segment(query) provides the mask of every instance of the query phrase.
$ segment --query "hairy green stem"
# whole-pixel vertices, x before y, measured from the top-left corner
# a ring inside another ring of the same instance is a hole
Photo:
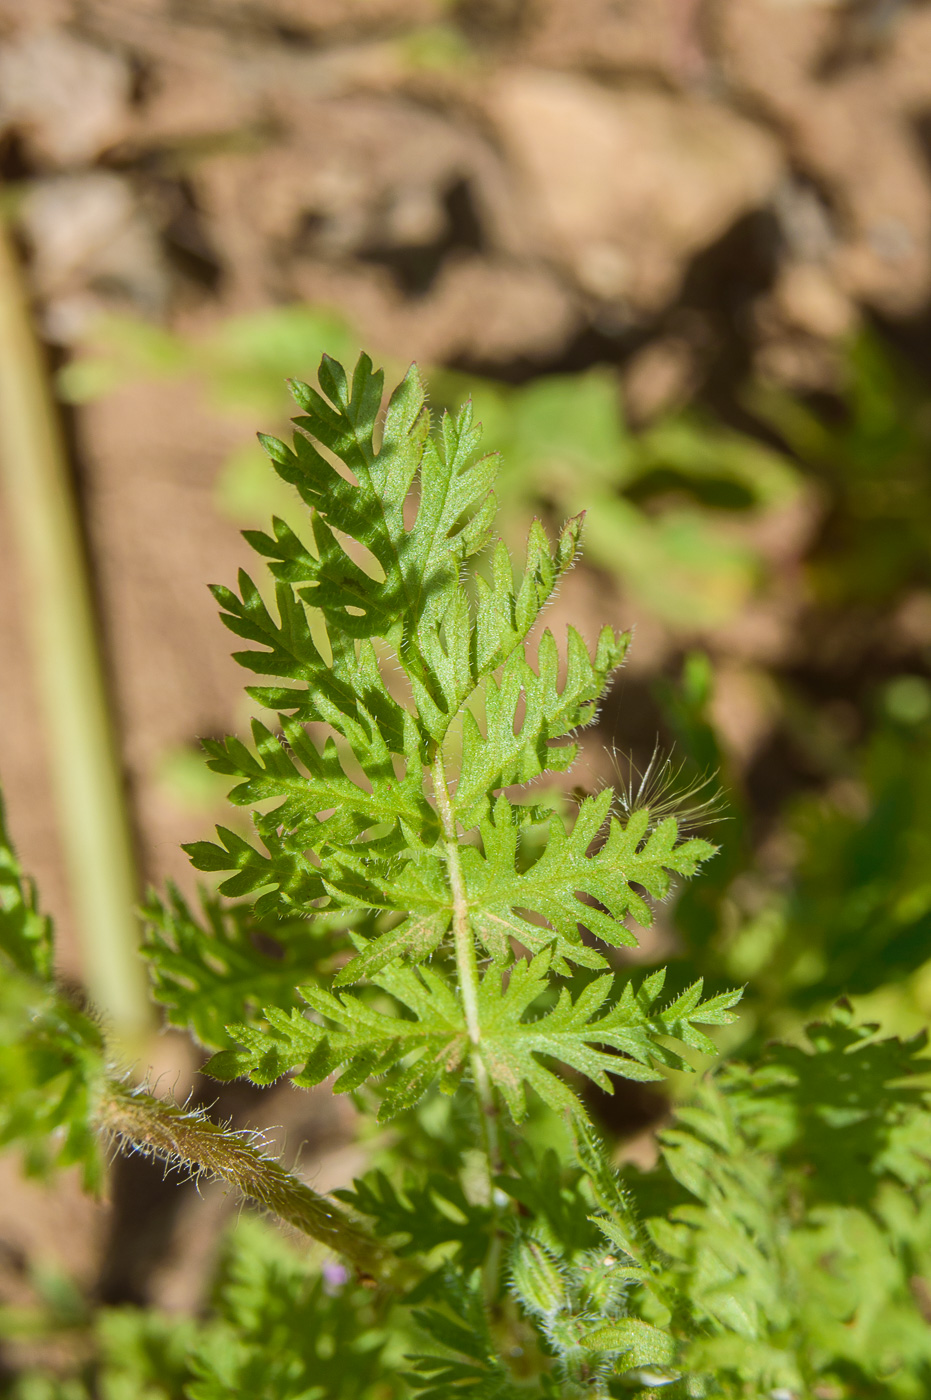
[[[0,466],[6,503],[25,580],[38,691],[42,702],[85,979],[92,1001],[104,1014],[115,1038],[130,1055],[142,1053],[152,1021],[143,968],[137,952],[138,932],[134,911],[138,890],[120,769],[98,647],[98,635],[66,454],[42,356],[32,324],[19,263],[5,230],[0,223]]]
[[[478,1007],[479,978],[476,951],[471,929],[454,814],[441,753],[438,749],[432,768],[432,778],[444,839],[444,845],[452,899],[452,925],[458,977],[469,1038],[475,1048],[480,1043],[481,1035]]]
[[[353,1221],[347,1213],[261,1152],[254,1135],[213,1122],[202,1112],[188,1110],[117,1082],[108,1081],[99,1098],[96,1115],[98,1126],[129,1147],[154,1156],[169,1163],[221,1179],[318,1242],[347,1257],[364,1277],[377,1277],[384,1272],[389,1256],[377,1240]]]

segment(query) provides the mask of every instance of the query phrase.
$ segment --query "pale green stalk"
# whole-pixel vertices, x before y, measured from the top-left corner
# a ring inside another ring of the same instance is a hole
[[[458,979],[468,1033],[472,1046],[470,1061],[477,1099],[486,1175],[486,1188],[489,1205],[495,1205],[494,1177],[500,1168],[496,1102],[486,1067],[479,1051],[481,1032],[478,1004],[479,980],[476,950],[470,922],[466,892],[461,863],[458,834],[441,752],[438,748],[432,770],[432,780],[444,838],[444,844],[452,901],[452,928]],[[500,1257],[500,1241],[495,1233],[486,1264],[485,1274],[487,1297],[495,1296]]]
[[[32,324],[21,271],[6,230],[0,227],[0,468],[5,503],[25,580],[32,646],[81,951],[83,973],[90,997],[105,1017],[114,1039],[133,1055],[141,1053],[151,1021],[142,965],[137,953],[136,876],[119,763],[116,754],[97,638],[97,630],[64,444],[42,354]]]

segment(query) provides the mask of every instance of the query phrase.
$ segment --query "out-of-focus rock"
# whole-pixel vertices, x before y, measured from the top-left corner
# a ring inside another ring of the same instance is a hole
[[[816,261],[789,261],[783,264],[770,293],[757,299],[752,312],[755,346],[754,365],[759,375],[803,392],[814,388],[835,393],[840,385],[841,364],[837,343],[856,329],[860,311],[844,285],[837,256]]]
[[[825,190],[834,207],[842,242],[837,251],[837,273],[849,295],[870,302],[892,316],[914,313],[931,291],[931,200],[926,159],[916,135],[915,120],[922,105],[931,109],[931,26],[927,13],[905,8],[869,60],[836,64],[839,15],[826,8],[776,6],[769,0],[723,0],[717,15],[721,59],[734,90],[763,108],[783,128],[796,165]]]
[[[677,85],[696,82],[705,72],[707,61],[700,28],[700,0],[649,0],[649,4],[618,4],[616,0],[543,0],[535,6],[522,56],[539,65],[655,74]]]
[[[121,139],[128,128],[131,75],[128,63],[122,56],[83,41],[60,29],[49,28],[27,32],[0,44],[0,126],[15,128],[21,133],[34,157],[43,164],[65,167],[87,163]]]
[[[635,355],[628,364],[624,378],[624,400],[627,413],[633,423],[640,424],[648,421],[659,414],[681,406],[695,387],[697,376],[696,352],[694,346],[683,336],[669,335],[651,342]]]
[[[74,0],[32,0],[28,5],[21,0],[0,0],[0,34],[6,37],[69,22],[74,16]]]
[[[786,266],[781,273],[773,292],[775,306],[787,324],[822,339],[831,341],[849,333],[854,327],[857,317],[856,309],[826,268],[812,263],[794,263]]]
[[[796,178],[790,177],[779,184],[773,203],[773,209],[779,225],[781,237],[790,256],[805,262],[823,262],[836,252],[838,237],[835,217],[821,193],[812,185]]]
[[[133,130],[127,134],[131,141],[142,148],[201,140],[246,133],[260,125],[265,108],[260,84],[250,83],[234,63],[217,63],[215,53],[172,42],[157,48],[154,55],[150,55],[145,87],[145,100],[136,112]]]
[[[423,294],[439,270],[446,255],[460,251],[525,249],[505,168],[496,155],[472,129],[408,101],[365,95],[289,101],[279,92],[277,116],[288,123],[288,137],[278,145],[263,150],[225,151],[203,161],[196,173],[202,206],[211,218],[239,300],[248,304],[294,288],[304,259],[342,261],[351,258],[391,268],[408,293]]]
[[[544,360],[556,355],[580,323],[577,307],[557,280],[544,269],[502,260],[468,258],[449,263],[440,276],[428,304],[405,309],[412,355],[428,363],[461,360],[482,363],[502,363],[515,358]]]
[[[143,99],[135,110],[131,144],[145,150],[164,143],[189,143],[220,138],[237,147],[259,152],[274,147],[294,128],[306,128],[305,109],[315,101],[331,100],[362,91],[394,93],[405,75],[402,47],[390,31],[362,25],[360,36],[308,32],[306,42],[272,42],[262,33],[243,36],[235,27],[210,33],[205,43],[203,27],[180,15],[170,23],[141,23],[138,16],[109,0],[97,26],[116,41],[141,54],[144,64]],[[278,28],[290,28],[283,19],[278,21]],[[265,15],[270,27],[274,16]]]
[[[77,9],[82,22],[100,32],[137,25],[137,34],[158,40],[158,34],[148,27],[164,25],[179,34],[188,29],[193,45],[210,50],[219,38],[231,37],[241,50],[297,41],[305,37],[331,42],[352,41],[379,35],[390,35],[409,27],[433,23],[442,19],[449,9],[443,0],[202,0],[197,4],[158,0],[72,0],[67,9]],[[0,0],[0,15],[4,4],[16,6],[17,0]]]
[[[776,329],[767,324],[762,335],[753,360],[755,372],[764,379],[774,381],[789,389],[804,393],[813,389],[836,393],[840,383],[840,365],[834,347],[803,332],[796,332],[777,325]],[[763,316],[764,323],[771,318]],[[765,311],[773,309],[770,304]]]
[[[686,263],[695,253],[719,237],[738,217],[769,199],[783,169],[778,144],[770,135],[746,119],[703,100],[634,89],[617,94],[578,77],[543,71],[513,70],[498,77],[489,96],[489,109],[522,180],[527,201],[535,215],[539,241],[571,274],[583,290],[601,300],[624,299],[643,312],[656,311],[675,294]]]
[[[58,176],[32,183],[20,209],[20,222],[30,246],[33,284],[45,307],[45,331],[53,341],[68,343],[85,331],[89,322],[108,302],[151,314],[161,312],[169,293],[169,279],[156,232],[143,213],[129,183],[115,173],[100,171]]]
[[[864,237],[852,240],[838,253],[838,266],[844,284],[851,296],[870,304],[892,317],[906,317],[919,311],[931,292],[931,192],[915,189],[912,176],[903,170],[898,192],[905,196],[903,202],[926,205],[924,209],[914,209],[912,219],[878,217],[869,224]]]
[[[746,766],[766,739],[779,712],[779,701],[772,679],[760,668],[722,661],[716,666],[714,690],[710,707],[715,729],[730,760],[740,767]]]
[[[916,590],[905,597],[898,609],[893,624],[897,639],[903,650],[926,649],[931,646],[931,593],[926,590]]]
[[[719,58],[731,83],[752,88],[778,102],[786,111],[795,106],[800,95],[814,82],[818,67],[835,31],[833,6],[818,4],[781,4],[768,0],[716,0],[714,11],[714,33]]]
[[[294,270],[294,286],[309,303],[340,307],[357,330],[361,341],[380,354],[429,363],[464,361],[483,365],[506,363],[515,359],[544,361],[555,356],[582,322],[577,302],[550,270],[500,258],[460,257],[446,263],[428,292],[417,298],[404,297],[384,269],[307,261]]]
[[[923,110],[927,112],[931,104],[931,11],[926,6],[920,7],[912,6],[906,11],[901,12],[891,33],[884,57],[884,66],[889,86],[904,109],[911,112]]]
[[[439,0],[260,0],[260,4],[241,5],[241,9],[268,16],[270,21],[313,33],[333,37],[354,37],[370,33],[375,27],[387,30],[439,21],[448,7]]]

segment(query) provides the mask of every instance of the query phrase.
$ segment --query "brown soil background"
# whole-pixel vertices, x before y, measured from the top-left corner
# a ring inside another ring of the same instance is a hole
[[[51,365],[78,356],[100,314],[117,310],[202,336],[227,316],[301,300],[339,310],[373,354],[480,373],[512,383],[604,363],[615,372],[628,416],[637,424],[691,400],[740,426],[739,387],[756,371],[802,391],[830,390],[837,376],[837,340],[868,319],[920,358],[927,346],[931,292],[931,5],[884,0],[460,0],[0,0],[0,173],[15,197],[17,228]],[[236,728],[241,680],[204,584],[231,579],[248,552],[212,494],[220,463],[259,426],[213,410],[195,381],[144,379],[66,415],[143,874],[156,884],[170,874],[191,885],[178,842],[203,834],[208,814],[187,809],[160,775],[165,754],[203,735]],[[733,761],[764,786],[780,761],[761,667],[817,671],[829,640],[809,626],[800,561],[818,522],[818,500],[806,496],[786,514],[745,525],[770,563],[768,591],[712,635],[640,614],[605,576],[577,571],[561,607],[585,624],[637,621],[638,639],[626,689],[635,741],[653,732],[648,686],[698,640],[718,665],[716,716]],[[0,1188],[0,1251],[11,1260],[5,1292],[17,1297],[26,1256],[51,1253],[111,1298],[150,1296],[183,1307],[225,1207],[207,1195],[194,1226],[177,1224],[193,1201],[181,1192],[167,1215],[160,1183],[139,1186],[132,1166],[116,1192],[116,1220],[64,1191],[51,1206]],[[22,585],[0,498],[0,765],[14,837],[61,929],[63,968],[78,971],[23,616]],[[928,641],[928,601],[918,597],[896,619],[865,619],[846,645],[851,667],[901,658]],[[324,1095],[301,1122],[277,1095],[270,1115],[323,1150],[344,1151],[347,1128]],[[148,1225],[125,1223],[149,1193],[163,1268],[140,1280],[126,1257]]]

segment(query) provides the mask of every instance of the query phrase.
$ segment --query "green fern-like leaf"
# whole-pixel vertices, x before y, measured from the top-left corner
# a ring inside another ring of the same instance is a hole
[[[689,1067],[667,1043],[670,1038],[707,1053],[715,1048],[698,1026],[728,1024],[740,992],[725,993],[702,1003],[700,981],[661,1011],[657,1005],[664,974],[655,974],[636,992],[628,981],[618,1002],[602,1012],[616,981],[609,973],[594,979],[574,1003],[564,987],[554,1008],[535,1019],[527,1014],[548,988],[552,953],[546,950],[528,962],[518,961],[510,969],[506,985],[493,964],[481,980],[478,1003],[482,1032],[477,1051],[492,1083],[501,1091],[516,1122],[526,1113],[525,1085],[530,1085],[551,1108],[583,1111],[575,1092],[540,1061],[542,1056],[569,1065],[611,1093],[610,1073],[636,1080],[661,1079],[656,1065]],[[417,970],[398,968],[372,979],[400,1005],[401,1014],[381,1011],[359,996],[303,987],[302,994],[316,1019],[267,1007],[268,1030],[242,1025],[231,1028],[243,1047],[215,1055],[205,1068],[217,1078],[248,1075],[257,1083],[268,1083],[295,1069],[295,1083],[313,1085],[341,1070],[333,1086],[338,1093],[354,1089],[367,1078],[394,1072],[379,1115],[386,1119],[413,1105],[436,1080],[449,1092],[469,1067],[470,1040],[461,1004],[443,977],[429,967]]]
[[[190,1029],[202,1045],[214,1050],[231,1047],[231,1038],[225,1027],[234,1021],[251,1020],[267,1003],[286,1009],[299,1002],[295,983],[312,972],[321,975],[338,965],[341,945],[350,946],[324,919],[257,922],[250,905],[228,905],[203,893],[200,912],[196,914],[174,885],[169,884],[164,901],[151,894],[145,906],[147,933],[146,949],[154,996],[166,1008],[169,1023]]]
[[[159,996],[221,1050],[208,1067],[218,1077],[246,1074],[264,1084],[287,1072],[306,1085],[336,1073],[339,1091],[385,1075],[383,1117],[412,1105],[435,1080],[447,1091],[476,1076],[501,1090],[515,1116],[524,1112],[527,1083],[554,1105],[578,1107],[576,1097],[542,1061],[559,1061],[605,1084],[609,1068],[641,1079],[678,1060],[665,1044],[671,1034],[697,1046],[695,1022],[724,1018],[724,1008],[683,1011],[675,1030],[626,991],[610,1012],[592,1021],[593,1010],[611,996],[610,978],[587,991],[574,1012],[564,999],[545,1018],[529,1019],[529,1005],[574,964],[597,971],[608,965],[601,948],[637,943],[624,919],[650,923],[649,898],[664,898],[675,875],[689,877],[714,848],[699,839],[681,840],[674,816],[652,823],[648,809],[618,816],[608,789],[583,801],[570,822],[550,805],[517,801],[517,789],[573,765],[577,730],[590,723],[629,639],[608,625],[591,648],[572,627],[562,648],[548,629],[531,636],[545,605],[578,555],[582,521],[569,521],[553,545],[535,521],[520,568],[493,535],[495,458],[482,455],[470,405],[432,428],[416,368],[396,388],[381,419],[383,378],[363,355],[351,377],[325,357],[319,372],[320,391],[292,384],[300,412],[292,445],[264,438],[275,469],[310,509],[306,533],[275,520],[272,532],[247,535],[273,575],[275,606],[245,573],[236,592],[215,589],[227,627],[250,644],[236,659],[270,683],[249,689],[254,700],[277,713],[274,724],[253,722],[251,746],[234,737],[206,743],[209,766],[234,780],[230,800],[253,811],[255,839],[218,827],[219,840],[187,847],[196,867],[223,873],[222,893],[252,902],[255,926],[280,937],[285,957],[273,972],[230,926],[195,932],[182,912],[160,920],[151,948]],[[309,957],[307,926],[299,921],[355,923],[351,957],[339,968]],[[236,1050],[194,1008],[194,997],[234,1011],[229,1019]]]
[[[401,1258],[411,1254],[427,1255],[440,1246],[455,1245],[457,1268],[467,1275],[480,1266],[487,1250],[494,1214],[490,1206],[477,1204],[468,1199],[460,1182],[431,1171],[422,1182],[409,1178],[397,1189],[384,1172],[377,1171],[354,1183],[352,1190],[339,1190],[334,1194],[359,1214],[372,1217],[379,1240],[391,1239]]]
[[[649,924],[652,916],[646,901],[632,886],[637,884],[658,899],[669,891],[670,873],[688,875],[714,851],[708,843],[694,838],[678,844],[675,819],[668,819],[648,834],[648,812],[637,812],[624,827],[615,816],[608,821],[607,838],[594,854],[589,849],[603,831],[613,797],[609,789],[582,802],[572,828],[568,832],[558,816],[553,818],[546,847],[532,866],[520,872],[516,867],[521,812],[503,796],[496,799],[493,810],[480,826],[484,849],[465,848],[463,863],[469,903],[477,933],[491,957],[506,964],[509,960],[509,939],[513,937],[535,952],[555,941],[558,971],[565,971],[567,962],[594,968],[606,966],[604,956],[583,942],[581,930],[584,926],[604,942],[615,946],[636,946],[637,939],[621,920],[629,912],[640,924]],[[533,911],[547,921],[542,928],[519,911]]]
[[[421,1400],[444,1400],[452,1394],[462,1392],[481,1400],[516,1400],[528,1391],[517,1388],[497,1353],[477,1290],[448,1277],[439,1291],[439,1300],[447,1306],[445,1311],[435,1306],[415,1312],[414,1319],[435,1349],[432,1353],[415,1353],[408,1358],[413,1367],[404,1378]]]
[[[602,1209],[595,1218],[613,1249],[632,1249],[641,1265],[639,1289],[631,1299],[630,1315],[666,1333],[665,1357],[699,1391],[711,1396],[828,1393],[910,1397],[924,1394],[931,1377],[931,1342],[916,1281],[931,1269],[931,1184],[927,1148],[931,1119],[924,1040],[877,1039],[875,1026],[854,1025],[849,1008],[838,1006],[827,1021],[807,1029],[807,1044],[769,1046],[755,1064],[731,1064],[703,1083],[662,1136],[663,1160],[655,1173],[634,1179],[626,1193],[588,1142],[582,1153]],[[611,1326],[589,1336],[591,1346],[613,1345]]]
[[[297,1084],[311,1086],[341,1070],[333,1086],[338,1093],[355,1089],[369,1077],[383,1075],[403,1062],[382,1102],[381,1115],[384,1119],[414,1104],[438,1077],[446,1088],[455,1084],[465,1068],[468,1050],[466,1023],[459,1000],[444,978],[428,967],[415,971],[401,967],[378,974],[374,983],[392,996],[406,1014],[389,1014],[350,994],[337,995],[318,988],[302,988],[303,997],[317,1018],[312,1021],[296,1010],[287,1014],[271,1007],[264,1010],[270,1026],[267,1031],[245,1025],[232,1027],[243,1048],[219,1053],[208,1062],[207,1072],[219,1078],[233,1078],[247,1073],[256,1083],[269,1083],[294,1068]]]
[[[608,1092],[613,1092],[609,1073],[644,1082],[661,1078],[656,1065],[689,1067],[680,1054],[664,1044],[668,1037],[696,1049],[713,1053],[713,1045],[697,1026],[729,1024],[740,992],[732,992],[701,1002],[702,983],[697,982],[662,1011],[655,1005],[663,984],[662,974],[652,977],[636,992],[628,981],[620,998],[607,1010],[602,1009],[614,989],[615,979],[609,974],[595,978],[573,1003],[567,988],[561,989],[556,1007],[534,1019],[526,1015],[548,986],[550,958],[546,953],[512,966],[506,989],[502,989],[500,973],[491,968],[481,983],[480,1006],[483,1032],[479,1051],[493,1083],[500,1089],[516,1122],[526,1114],[524,1085],[530,1085],[552,1109],[568,1108],[579,1114],[582,1106],[569,1086],[540,1062],[543,1056],[570,1066]]]
[[[43,1175],[58,1167],[79,1164],[86,1185],[95,1190],[102,1181],[103,1160],[91,1122],[105,1066],[104,1044],[100,1026],[60,991],[52,979],[52,924],[37,908],[34,892],[23,874],[3,824],[3,810],[0,802],[0,1147],[15,1146],[21,1151],[28,1171]]]
[[[53,949],[51,922],[38,909],[33,888],[24,875],[6,830],[2,800],[0,794],[0,955],[6,965],[22,974],[44,980],[51,978]]]

